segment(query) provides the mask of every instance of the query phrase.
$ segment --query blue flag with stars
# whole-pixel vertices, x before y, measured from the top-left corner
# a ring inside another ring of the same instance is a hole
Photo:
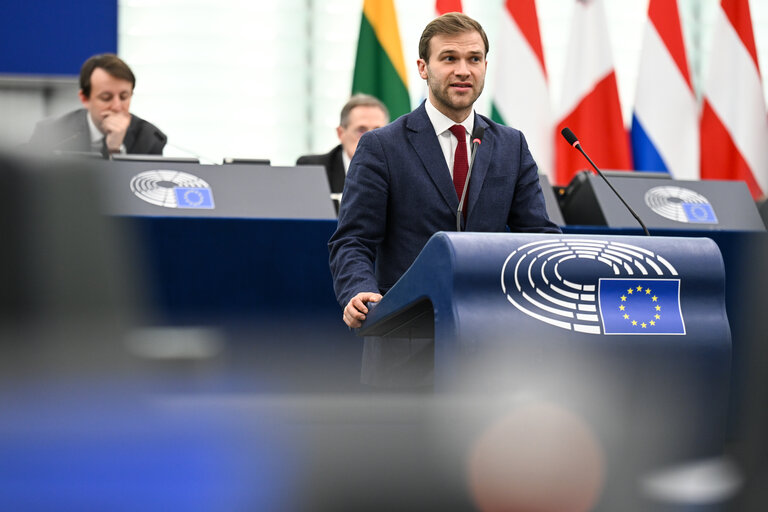
[[[214,209],[214,204],[211,190],[207,188],[191,187],[175,187],[174,190],[176,196],[178,208],[189,208]]]
[[[675,334],[680,335],[685,334],[685,327],[680,305],[680,279],[616,279],[604,278],[599,281],[598,295],[604,334],[635,334],[642,335]]]
[[[682,203],[681,205],[688,222],[697,223],[710,223],[717,224],[718,222],[717,218],[711,205],[698,203]]]

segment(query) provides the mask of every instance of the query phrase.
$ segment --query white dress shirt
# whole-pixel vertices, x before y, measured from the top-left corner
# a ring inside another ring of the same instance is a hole
[[[474,108],[470,113],[466,119],[460,123],[456,123],[438,110],[427,97],[425,104],[426,112],[434,128],[450,173],[453,178],[454,157],[457,144],[457,140],[449,129],[456,124],[461,124],[465,129],[465,142],[467,145],[467,154],[469,158],[469,140],[474,128]]]
[[[101,153],[102,148],[102,144],[104,140],[105,136],[98,128],[93,121],[89,112],[86,112],[86,116],[88,123],[91,143],[91,147],[94,152]],[[124,142],[120,147],[120,153],[125,155],[127,151]]]
[[[343,147],[342,148],[342,158],[345,174],[345,176],[348,172],[351,161],[351,159],[347,154]]]

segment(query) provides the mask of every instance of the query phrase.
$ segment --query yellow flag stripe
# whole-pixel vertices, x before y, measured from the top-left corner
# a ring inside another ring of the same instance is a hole
[[[393,0],[364,0],[363,13],[372,27],[380,44],[388,56],[404,85],[408,87],[407,77],[401,42],[399,35],[398,23]]]

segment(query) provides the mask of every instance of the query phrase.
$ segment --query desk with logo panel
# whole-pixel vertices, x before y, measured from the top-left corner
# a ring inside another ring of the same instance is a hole
[[[765,226],[744,182],[717,180],[672,180],[667,173],[604,171],[613,186],[649,228],[700,231],[765,231]],[[566,189],[560,201],[563,216],[567,225],[596,225],[614,228],[635,228],[638,223],[600,176],[582,171],[576,175]]]
[[[208,165],[181,162],[149,161],[100,162],[104,212],[135,233],[151,298],[146,311],[151,324],[165,326],[212,326],[222,329],[230,341],[223,373],[242,376],[237,388],[265,390],[358,389],[361,346],[340,319],[340,309],[334,298],[328,262],[327,242],[336,227],[336,217],[323,167],[276,167],[248,164]]]
[[[107,200],[105,204],[106,213],[113,215],[219,218],[303,219],[335,220],[333,205],[329,197],[327,179],[321,173],[322,167],[311,166],[291,167],[277,167],[247,164],[203,165],[192,163],[153,161],[116,161],[104,163],[105,169],[103,185]]]

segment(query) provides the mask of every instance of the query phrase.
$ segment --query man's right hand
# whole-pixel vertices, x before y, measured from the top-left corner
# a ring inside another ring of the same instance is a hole
[[[120,151],[121,146],[124,142],[125,136],[129,127],[131,118],[130,114],[122,112],[118,112],[114,113],[110,112],[103,117],[101,129],[105,134],[105,139],[108,150],[112,153],[116,153]]]
[[[343,316],[343,321],[351,328],[357,328],[361,327],[362,323],[366,318],[368,311],[368,309],[365,304],[367,302],[377,302],[381,300],[382,296],[381,294],[373,292],[360,292],[352,298],[344,309]]]

